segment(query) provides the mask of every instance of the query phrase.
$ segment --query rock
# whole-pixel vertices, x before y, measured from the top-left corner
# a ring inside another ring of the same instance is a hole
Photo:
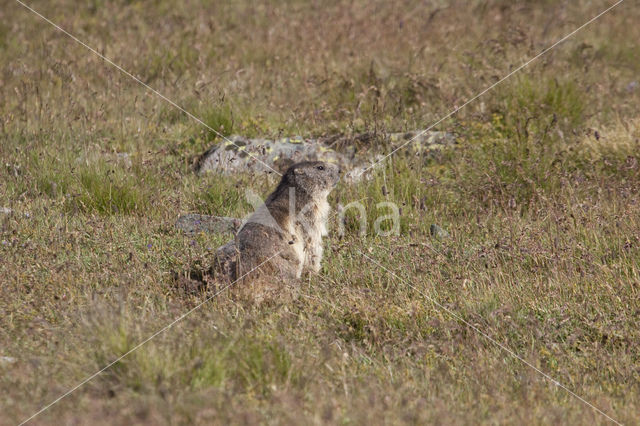
[[[123,164],[126,169],[130,169],[131,168],[133,163],[132,162],[131,156],[130,154],[126,152],[121,152],[123,153],[116,153],[116,161],[122,164]]]
[[[372,133],[364,133],[351,136],[339,135],[313,139],[305,139],[299,136],[283,138],[275,140],[263,139],[250,139],[239,136],[232,136],[227,140],[214,145],[198,158],[195,171],[200,174],[213,171],[229,174],[244,172],[273,172],[272,168],[281,172],[294,163],[301,161],[324,161],[337,164],[345,171],[345,180],[350,183],[366,178],[369,167],[384,156],[379,154],[377,158],[370,158],[370,149],[357,149],[373,145],[375,141],[381,138],[389,140],[396,148],[408,144],[406,150],[415,154],[433,152],[455,143],[455,138],[452,134],[444,132],[415,130],[410,132],[394,133],[380,136]]]
[[[368,166],[356,166],[347,171],[344,175],[342,179],[348,183],[354,183],[358,182],[362,180],[369,180],[371,176],[368,172],[369,171]]]
[[[277,140],[259,139],[249,139],[238,136],[230,136],[230,141],[224,141],[211,147],[197,160],[196,171],[200,174],[210,171],[217,171],[227,175],[240,172],[274,172],[269,167],[281,172],[287,169],[291,164],[302,161],[324,161],[338,164],[342,167],[346,167],[351,162],[347,157],[312,139],[306,141],[301,137],[282,138]]]
[[[17,362],[17,359],[12,357],[6,356],[0,356],[0,365],[7,364],[11,364]]]
[[[389,140],[393,143],[398,145],[398,147],[404,144],[411,145],[411,147],[415,153],[435,151],[440,150],[445,147],[455,144],[456,140],[454,135],[450,133],[438,131],[430,131],[417,130],[401,133],[393,133],[388,135]]]
[[[450,238],[450,234],[444,229],[438,225],[436,224],[431,224],[430,229],[430,235],[439,239],[442,240]]]
[[[234,233],[238,230],[242,223],[242,220],[234,218],[213,216],[197,214],[186,214],[178,218],[175,225],[186,233],[191,234],[201,232]]]

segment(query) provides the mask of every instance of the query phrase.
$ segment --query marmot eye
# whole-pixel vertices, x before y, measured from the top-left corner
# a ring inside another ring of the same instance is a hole
[[[324,166],[320,165],[321,166],[317,166],[317,169],[322,171],[323,169],[324,171]]]

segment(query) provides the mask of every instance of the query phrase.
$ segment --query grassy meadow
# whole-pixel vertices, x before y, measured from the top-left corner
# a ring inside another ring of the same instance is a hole
[[[333,206],[359,200],[366,206],[370,228],[361,237],[355,210],[348,215],[343,237],[332,223],[321,274],[303,277],[298,297],[277,298],[256,306],[221,294],[32,420],[31,424],[527,424],[607,424],[611,421],[468,327],[469,322],[622,424],[640,423],[640,17],[636,2],[627,1],[436,127],[455,134],[458,144],[428,157],[403,149],[374,171],[374,178],[356,185],[340,184],[329,198]],[[6,0],[0,10],[0,206],[12,211],[0,214],[0,425],[17,424],[208,297],[206,293],[188,294],[175,286],[174,274],[211,264],[213,252],[232,235],[185,235],[173,226],[179,214],[196,213],[241,217],[250,212],[244,189],[266,194],[275,185],[271,176],[196,176],[193,158],[221,139],[17,3]],[[409,0],[249,1],[92,0],[88,2],[32,0],[27,4],[224,134],[264,137],[400,132],[428,126],[612,4],[608,1]],[[381,201],[396,202],[401,212],[400,235],[381,237],[372,232],[375,219],[389,212],[375,207]],[[391,142],[378,138],[357,148],[371,157],[391,151]],[[429,235],[433,222],[448,230],[450,238],[440,240]]]

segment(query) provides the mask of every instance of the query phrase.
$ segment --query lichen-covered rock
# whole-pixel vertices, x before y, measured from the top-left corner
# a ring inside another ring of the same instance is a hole
[[[282,172],[294,163],[302,161],[324,161],[337,164],[345,171],[346,181],[355,182],[363,177],[362,171],[368,170],[369,166],[378,158],[371,158],[370,149],[357,149],[356,146],[369,146],[381,137],[390,141],[392,146],[399,147],[406,143],[405,153],[421,153],[434,151],[455,143],[454,135],[444,132],[415,130],[415,131],[388,134],[383,136],[366,133],[351,136],[339,135],[314,139],[305,139],[299,136],[283,138],[275,140],[263,139],[250,139],[239,136],[232,136],[227,140],[213,146],[198,158],[195,170],[200,174],[210,171],[220,172],[224,174],[265,172],[273,174],[273,169]]]
[[[440,240],[445,240],[450,238],[450,234],[444,229],[438,225],[436,224],[431,224],[430,227],[430,235]]]
[[[273,172],[270,167],[281,172],[285,170],[294,163],[302,161],[324,161],[338,164],[345,167],[351,161],[343,155],[333,150],[313,139],[305,140],[301,137],[289,137],[276,140],[260,139],[249,139],[238,136],[231,136],[228,141],[223,141],[213,146],[202,155],[197,162],[196,169],[199,174],[209,171],[217,171],[227,174],[242,172]]]

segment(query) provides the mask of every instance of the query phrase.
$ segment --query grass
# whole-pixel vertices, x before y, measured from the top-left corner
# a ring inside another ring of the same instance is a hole
[[[207,140],[211,141],[221,136],[228,136],[232,134],[234,129],[234,124],[233,113],[231,109],[228,105],[223,105],[225,106],[209,108],[202,112],[199,116],[203,118],[204,121],[210,129],[205,128]]]
[[[606,424],[606,419],[439,308],[443,305],[617,420],[629,425],[639,422],[640,204],[638,49],[638,10],[625,3],[437,127],[457,135],[458,144],[430,156],[409,155],[409,149],[391,157],[370,180],[357,185],[340,184],[330,197],[332,206],[361,200],[369,220],[365,236],[359,234],[358,210],[348,210],[344,236],[332,222],[320,275],[304,276],[298,298],[276,298],[258,306],[235,301],[223,293],[37,417],[34,424],[387,423],[517,423]],[[183,235],[173,225],[178,215],[187,212],[243,217],[250,209],[244,189],[265,195],[275,183],[265,176],[195,176],[191,160],[217,140],[215,136],[16,4],[0,11],[0,207],[12,208],[13,214],[0,213],[0,356],[16,358],[14,363],[0,361],[0,424],[18,423],[207,298],[205,294],[186,294],[175,288],[174,275],[211,262],[214,250],[231,235]],[[608,6],[608,2],[510,2],[499,0],[464,2],[232,2],[93,2],[83,5],[63,0],[36,3],[32,6],[223,133],[263,137],[423,129]],[[380,238],[373,233],[375,221],[390,212],[378,203],[396,202],[401,214],[399,234]],[[429,235],[432,222],[444,227],[452,237],[441,240]],[[373,155],[389,152],[388,142],[361,148]],[[362,251],[402,278],[397,278],[365,259]]]

